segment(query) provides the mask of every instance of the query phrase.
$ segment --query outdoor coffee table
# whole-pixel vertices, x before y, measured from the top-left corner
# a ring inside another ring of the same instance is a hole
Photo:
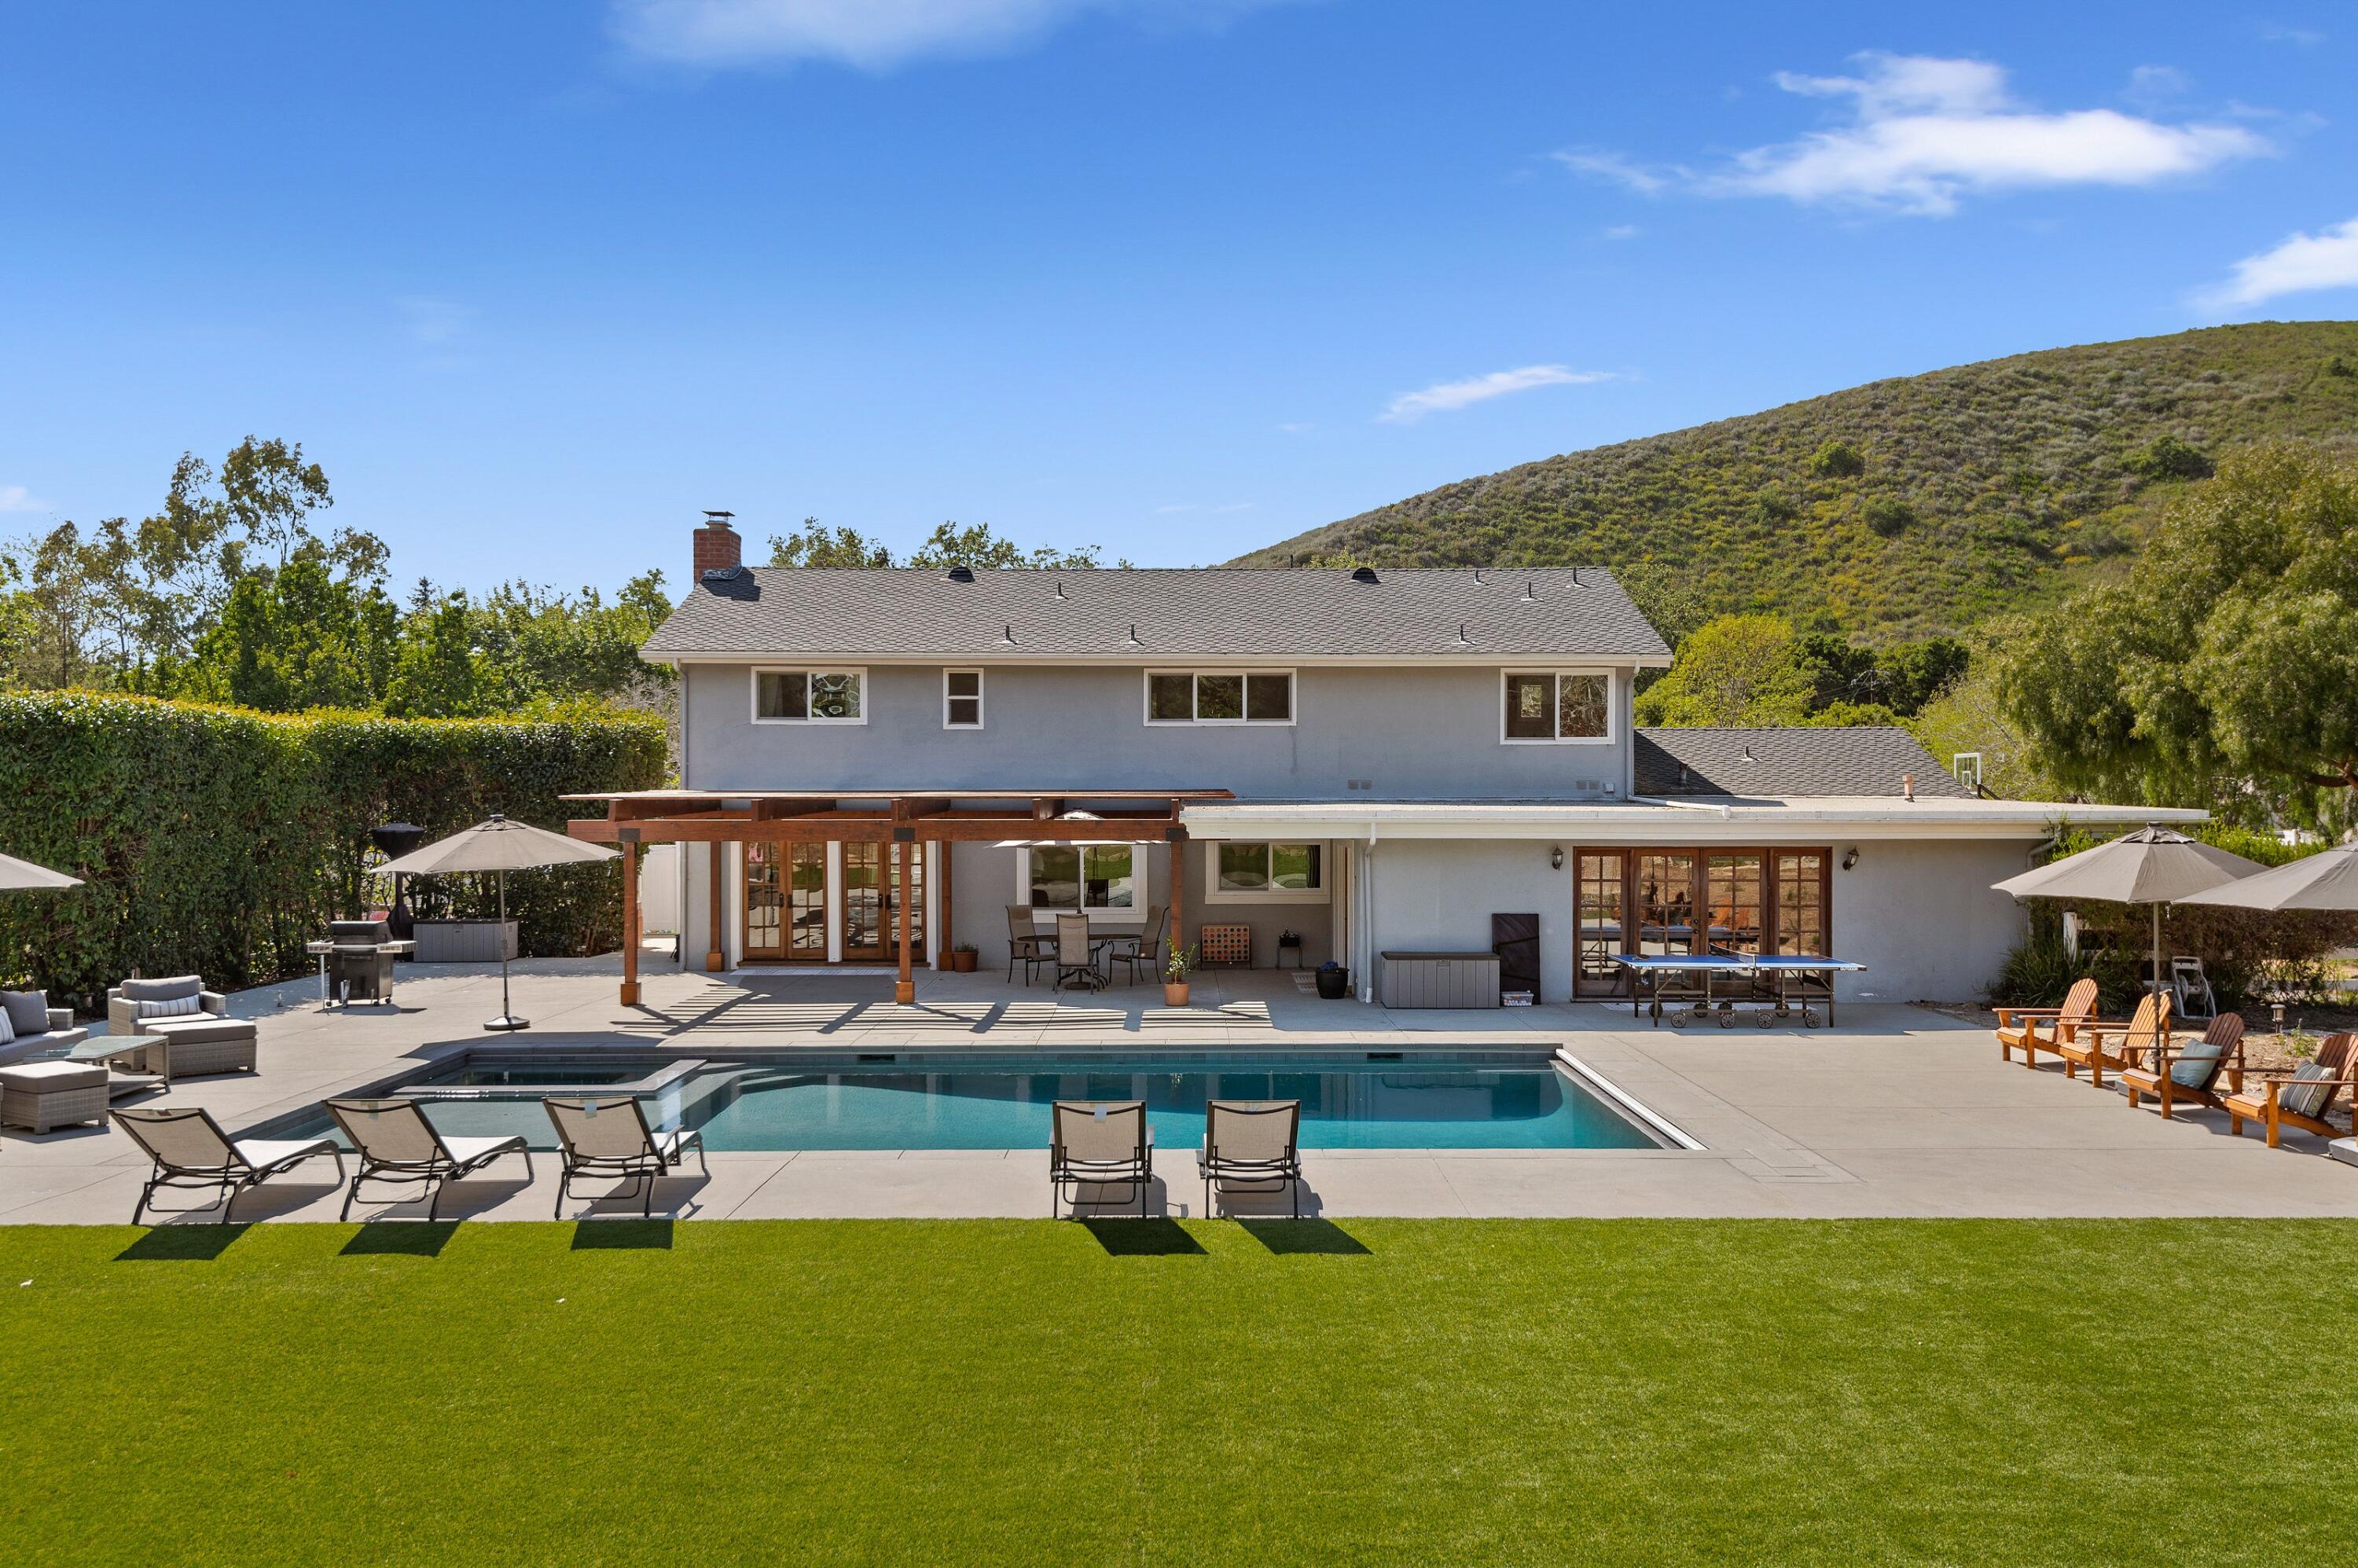
[[[151,1088],[170,1087],[169,1039],[151,1034],[108,1035],[92,1037],[69,1048],[60,1059],[115,1065],[120,1058],[155,1049],[161,1065],[156,1072],[132,1072],[126,1069],[121,1076],[111,1075],[108,1087],[110,1098]]]

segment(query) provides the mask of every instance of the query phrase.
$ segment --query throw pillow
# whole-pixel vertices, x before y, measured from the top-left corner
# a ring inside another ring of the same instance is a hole
[[[14,1036],[24,1036],[45,1033],[49,1029],[47,995],[44,990],[16,991],[0,989],[0,1011],[4,1011]]]
[[[12,1044],[16,1037],[16,1033],[11,1023],[8,1013],[5,1008],[0,1008],[0,1045]]]
[[[2302,1064],[2294,1074],[2294,1081],[2279,1089],[2278,1103],[2281,1110],[2313,1118],[2320,1115],[2332,1095],[2339,1074],[2333,1069],[2313,1060]]]
[[[139,1003],[139,1016],[141,1020],[193,1015],[201,1011],[201,999],[196,995],[166,1000],[144,1000]]]

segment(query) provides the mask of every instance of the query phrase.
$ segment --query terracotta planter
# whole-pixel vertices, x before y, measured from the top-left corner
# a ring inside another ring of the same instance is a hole
[[[949,956],[951,972],[970,973],[976,970],[979,954],[972,950],[954,950]]]
[[[1190,987],[1186,981],[1166,982],[1163,987],[1166,1006],[1182,1007],[1188,1005]]]

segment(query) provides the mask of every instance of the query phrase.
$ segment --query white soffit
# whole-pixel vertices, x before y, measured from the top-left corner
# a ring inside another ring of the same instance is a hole
[[[1596,803],[1216,803],[1184,806],[1180,817],[1190,831],[1205,837],[1240,838],[1302,837],[1379,841],[1385,838],[1468,839],[1579,838],[1583,843],[1743,843],[1839,837],[1865,839],[2043,839],[2059,821],[2098,827],[2164,822],[2200,823],[2207,814],[2191,810],[2016,801],[1818,797],[1791,799],[1676,800],[1644,798]]]

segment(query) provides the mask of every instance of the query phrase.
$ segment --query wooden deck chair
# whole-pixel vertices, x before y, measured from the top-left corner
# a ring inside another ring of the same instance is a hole
[[[2098,1006],[2098,984],[2093,977],[2084,977],[2072,983],[2061,1008],[1997,1008],[1998,1026],[1996,1034],[2003,1060],[2010,1060],[2015,1049],[2023,1051],[2026,1067],[2035,1067],[2041,1039],[2040,1024],[2047,1025],[2046,1038],[2050,1042],[2071,1042],[2080,1025],[2093,1021]]]
[[[2358,1075],[2358,1034],[2344,1033],[2327,1036],[2320,1044],[2316,1057],[2289,1075],[2271,1074],[2227,1097],[2223,1106],[2230,1115],[2231,1131],[2240,1136],[2244,1119],[2258,1120],[2266,1127],[2267,1146],[2278,1147],[2283,1125],[2292,1125],[2331,1140],[2341,1133],[2327,1119],[2340,1094]]]
[[[2067,1076],[2076,1077],[2080,1066],[2089,1067],[2095,1087],[2104,1087],[2104,1071],[2108,1067],[2117,1070],[2144,1063],[2153,1052],[2168,1046],[2171,1000],[2166,992],[2143,996],[2128,1022],[2089,1022],[2077,1025],[2071,1042],[2058,1040],[2043,1048],[2065,1061]]]
[[[2194,1103],[2224,1109],[2224,1098],[2216,1087],[2223,1071],[2230,1094],[2244,1087],[2243,1018],[2233,1012],[2214,1016],[2201,1037],[2180,1049],[2162,1047],[2153,1065],[2124,1067],[2119,1076],[2132,1108],[2138,1106],[2141,1096],[2156,1098],[2163,1119],[2170,1119],[2175,1104]]]

